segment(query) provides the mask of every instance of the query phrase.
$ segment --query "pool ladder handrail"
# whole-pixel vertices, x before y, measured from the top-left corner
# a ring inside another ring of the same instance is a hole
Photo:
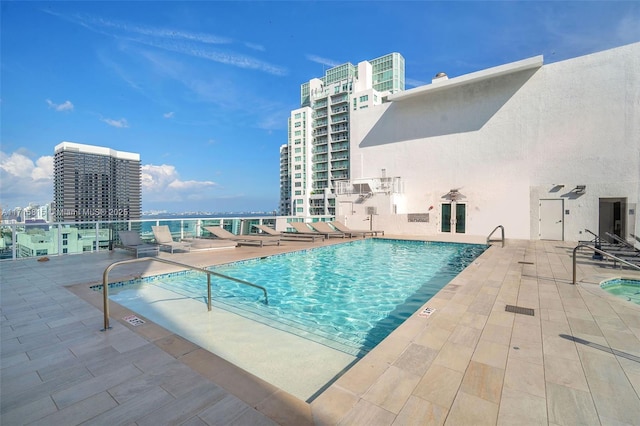
[[[619,258],[618,257],[607,252],[587,244],[580,244],[573,249],[573,279],[572,284],[574,285],[576,284],[577,266],[576,254],[578,249],[583,248],[589,248],[598,253],[614,259],[614,260],[638,270],[640,270],[640,266],[629,262]]]
[[[502,247],[504,247],[505,241],[505,237],[504,228],[502,225],[498,225],[488,236],[486,242],[488,246],[492,241],[498,242],[496,241],[501,241]],[[501,229],[501,239],[499,240],[491,240],[491,236],[499,229]]]
[[[148,257],[144,258],[139,258],[120,261],[113,263],[107,267],[103,273],[103,300],[104,322],[104,327],[103,332],[111,328],[109,322],[108,275],[111,270],[117,266],[125,264],[134,263],[145,261],[155,261],[185,268],[207,274],[207,303],[208,311],[212,311],[211,278],[212,275],[217,277],[230,280],[240,284],[247,285],[262,290],[264,294],[265,304],[268,304],[268,298],[266,288],[256,284],[215,272],[205,269],[156,257]]]

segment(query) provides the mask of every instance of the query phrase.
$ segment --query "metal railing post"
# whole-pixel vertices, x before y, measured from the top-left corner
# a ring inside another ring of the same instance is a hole
[[[578,249],[583,248],[587,248],[591,249],[595,252],[600,254],[611,258],[621,263],[636,269],[640,270],[640,266],[634,264],[621,259],[607,252],[591,246],[584,244],[580,244],[573,249],[573,279],[572,284],[574,285],[576,284],[577,266],[576,254]]]
[[[504,228],[502,225],[498,225],[489,235],[486,240],[487,246],[491,241],[491,237],[495,232],[496,230],[501,229],[501,239],[502,247],[504,247],[505,241],[505,235]]]
[[[104,323],[103,332],[111,328],[109,323],[108,274],[115,267],[124,264],[135,263],[145,261],[155,261],[181,267],[204,273],[207,275],[207,286],[208,302],[207,300],[208,311],[212,310],[211,279],[212,275],[217,277],[233,281],[239,284],[246,285],[262,290],[265,300],[265,304],[268,304],[268,297],[266,288],[253,283],[201,268],[196,267],[160,258],[153,257],[139,258],[120,261],[113,263],[107,267],[103,273],[103,301]]]
[[[207,278],[208,300],[208,311],[211,311],[212,309],[212,301],[211,282],[211,275],[209,274],[207,274]]]

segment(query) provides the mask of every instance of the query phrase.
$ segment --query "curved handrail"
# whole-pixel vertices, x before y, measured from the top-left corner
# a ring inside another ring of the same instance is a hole
[[[207,299],[208,311],[212,310],[211,303],[212,299],[211,294],[211,275],[230,280],[240,284],[247,285],[262,290],[265,298],[265,304],[268,304],[268,300],[267,291],[264,287],[239,279],[205,269],[160,258],[154,257],[148,257],[146,258],[139,258],[120,261],[113,263],[107,267],[103,273],[103,300],[104,322],[104,327],[103,331],[110,329],[109,323],[108,284],[108,273],[115,267],[124,264],[135,263],[143,261],[155,261],[197,271],[207,274],[208,295]]]
[[[489,235],[487,238],[487,245],[491,242],[490,237],[499,229],[501,229],[501,240],[494,240],[497,241],[501,241],[502,245],[502,247],[504,247],[505,241],[504,228],[502,225],[498,225]]]
[[[573,249],[573,279],[572,284],[575,285],[576,283],[576,274],[577,276],[576,269],[577,269],[576,256],[577,250],[580,248],[589,248],[598,253],[609,257],[626,265],[636,269],[640,270],[640,266],[634,264],[621,259],[607,252],[589,245],[584,244],[580,244]]]

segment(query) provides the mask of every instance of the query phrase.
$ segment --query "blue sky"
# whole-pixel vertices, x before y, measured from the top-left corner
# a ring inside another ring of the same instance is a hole
[[[287,117],[299,104],[299,84],[323,75],[325,69],[348,62],[355,64],[397,51],[405,57],[407,89],[427,83],[440,70],[453,77],[542,54],[546,64],[640,41],[640,2],[348,2],[17,2],[1,1],[0,206],[5,209],[52,201],[54,147],[62,140],[140,153],[143,172],[143,208],[173,211],[272,211],[279,203],[279,146],[287,142]]]

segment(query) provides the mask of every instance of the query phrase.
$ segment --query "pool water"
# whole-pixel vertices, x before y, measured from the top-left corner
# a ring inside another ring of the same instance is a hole
[[[640,305],[640,280],[618,278],[618,279],[607,280],[601,284],[601,288],[602,288],[609,293],[633,303]]]
[[[221,308],[273,327],[295,334],[357,357],[366,354],[457,275],[486,249],[485,245],[377,239],[372,238],[280,255],[212,267],[213,271],[265,287],[268,293],[268,304],[264,304],[264,295],[260,290],[215,277],[211,277],[214,309]],[[155,285],[206,304],[207,287],[206,276],[195,271],[150,278],[142,285]],[[113,291],[110,298],[126,306],[128,298],[136,298],[134,293]]]

